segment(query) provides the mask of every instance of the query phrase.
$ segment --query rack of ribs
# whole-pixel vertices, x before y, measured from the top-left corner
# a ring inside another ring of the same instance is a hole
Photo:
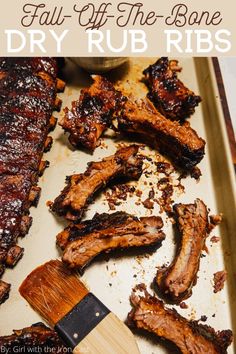
[[[222,354],[227,353],[227,347],[231,344],[233,337],[232,331],[230,330],[215,331],[212,327],[200,324],[196,321],[190,321],[179,315],[175,309],[170,309],[165,307],[163,302],[158,299],[159,298],[149,295],[142,284],[135,288],[131,296],[131,301],[133,308],[128,317],[128,322],[130,326],[134,326],[139,329],[148,331],[167,341],[173,342],[182,354]]]
[[[142,173],[142,159],[137,154],[139,149],[139,145],[130,145],[116,151],[114,155],[107,157],[100,161],[89,163],[87,170],[81,174],[76,174],[66,178],[67,185],[61,193],[50,206],[52,211],[56,212],[59,216],[63,216],[67,219],[77,221],[81,219],[89,203],[92,201],[95,194],[106,186],[107,184],[115,179],[121,178],[138,179]]]
[[[208,235],[208,213],[206,205],[199,199],[197,199],[194,204],[178,204],[174,205],[174,210],[176,214],[177,226],[179,232],[181,236],[181,242],[175,258],[173,262],[169,267],[159,270],[156,277],[156,282],[158,287],[165,296],[175,303],[179,303],[183,300],[191,296],[192,292],[192,286],[196,283],[199,267],[201,254],[204,248],[206,238]]]
[[[31,224],[31,218],[29,214],[29,206],[37,204],[41,189],[36,185],[39,176],[47,165],[42,159],[43,152],[49,149],[53,138],[46,136],[56,123],[56,119],[52,117],[53,110],[59,107],[60,102],[56,97],[56,92],[64,88],[63,82],[57,79],[57,64],[55,59],[49,58],[0,58],[0,65],[0,180],[0,275],[2,275],[6,266],[10,267],[14,266],[23,254],[23,249],[16,245],[17,237],[26,235]],[[0,303],[8,297],[10,285],[0,280]]]
[[[77,147],[82,146],[93,151],[98,146],[100,137],[105,129],[106,129],[112,125],[112,121],[121,107],[124,99],[121,93],[114,88],[113,84],[109,82],[106,78],[97,75],[93,77],[94,83],[88,88],[82,89],[78,101],[73,101],[71,109],[65,108],[64,112],[65,112],[64,118],[60,124],[66,132],[69,132],[69,140],[72,145],[77,148]]]
[[[42,323],[38,323],[28,327],[18,330],[13,330],[13,334],[6,336],[0,336],[0,348],[2,353],[25,353],[29,352],[46,353],[60,353],[69,352],[69,348],[66,348],[58,336],[56,332],[47,327]]]
[[[142,100],[134,102],[130,99],[126,101],[126,102],[118,118],[118,128],[125,133],[130,133],[138,135],[144,138],[147,143],[155,146],[162,154],[166,155],[179,167],[186,170],[190,170],[201,161],[204,155],[205,141],[198,136],[197,132],[190,127],[188,123],[182,125],[176,121],[171,121],[160,114],[149,100]]]
[[[172,120],[178,120],[182,121],[186,118],[190,116],[195,112],[195,108],[201,101],[201,97],[194,94],[194,92],[188,89],[177,77],[177,72],[181,72],[182,68],[178,66],[178,60],[170,60],[166,57],[162,57],[143,71],[145,78],[145,80],[149,88],[148,98],[152,101],[158,110],[166,117]]]
[[[161,218],[156,216],[138,218],[123,212],[116,212],[112,214],[97,214],[91,219],[78,224],[71,223],[65,230],[58,234],[57,239],[57,243],[63,251],[63,256],[62,260],[71,268],[76,268],[82,271],[84,267],[90,263],[94,257],[101,253],[107,253],[114,250],[125,249],[133,247],[141,247],[158,245],[165,239],[165,235],[162,231],[163,223]]]

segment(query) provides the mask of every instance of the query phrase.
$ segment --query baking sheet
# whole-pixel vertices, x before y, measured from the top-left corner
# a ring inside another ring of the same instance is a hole
[[[193,295],[185,301],[187,309],[176,307],[179,313],[190,319],[198,319],[203,315],[207,316],[207,324],[218,330],[231,328],[234,332],[236,324],[236,295],[235,286],[236,256],[234,252],[236,245],[235,231],[236,227],[236,203],[233,168],[225,129],[223,116],[211,60],[206,58],[180,58],[180,63],[183,68],[180,77],[186,85],[202,96],[203,100],[191,119],[191,126],[207,141],[206,154],[199,166],[202,172],[202,176],[199,182],[189,177],[182,181],[186,193],[181,193],[181,189],[175,187],[174,202],[192,203],[196,198],[202,198],[213,214],[222,212],[224,216],[222,224],[213,231],[211,235],[220,236],[220,242],[211,244],[209,236],[207,243],[209,253],[201,259],[197,285],[193,287]],[[42,188],[42,194],[37,208],[32,208],[33,224],[28,235],[18,243],[25,248],[24,257],[14,269],[6,271],[3,280],[12,283],[10,299],[0,307],[0,335],[10,334],[13,328],[18,329],[42,320],[19,295],[18,288],[27,274],[40,264],[50,259],[59,257],[60,253],[55,244],[55,237],[66,224],[63,220],[50,213],[45,203],[55,198],[63,187],[66,175],[83,172],[88,162],[97,160],[114,153],[117,147],[125,141],[113,138],[111,132],[107,133],[100,147],[92,154],[72,149],[59,125],[52,134],[54,141],[52,150],[44,156],[50,161],[50,168],[46,170],[39,183]],[[130,309],[129,296],[134,285],[143,282],[150,285],[156,273],[157,267],[172,261],[175,251],[175,245],[172,225],[163,212],[161,215],[165,224],[166,239],[155,253],[143,256],[141,251],[123,252],[121,256],[100,257],[98,261],[93,262],[85,271],[83,279],[92,292],[124,321]],[[147,88],[139,81],[143,69],[157,58],[132,58],[129,62],[107,76],[113,81],[120,80],[124,83],[128,79],[130,83],[124,85],[126,90],[140,96],[145,95]],[[70,106],[72,100],[78,98],[80,88],[91,84],[91,79],[87,73],[70,64],[67,68],[68,84],[64,93],[59,95],[63,100],[63,106]],[[160,210],[157,204],[152,212],[141,205],[136,205],[137,197],[130,197],[115,209],[122,210],[141,216],[153,214],[159,215]],[[136,336],[141,353],[169,353],[168,349],[160,342],[146,337]],[[144,173],[138,183],[130,183],[143,191],[142,202],[150,190],[150,181],[155,185],[162,176],[154,172],[152,177],[147,179]],[[224,269],[228,270],[228,277],[224,289],[217,294],[213,294],[213,273]],[[96,212],[109,212],[109,206],[102,193],[89,208],[85,216],[89,219]],[[146,148],[142,153],[152,156],[154,160],[160,158],[156,151]],[[227,351],[233,354],[235,347],[234,343]],[[148,172],[153,167],[145,162],[145,168]],[[177,184],[177,174],[173,174],[173,183]],[[54,116],[62,117],[63,111]]]

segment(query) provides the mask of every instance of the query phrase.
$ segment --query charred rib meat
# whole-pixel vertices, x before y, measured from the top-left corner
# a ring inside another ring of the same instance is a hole
[[[81,145],[90,150],[94,150],[98,144],[98,141],[104,130],[111,126],[112,120],[116,113],[121,107],[123,100],[122,94],[114,88],[114,86],[106,79],[100,76],[94,76],[94,83],[88,88],[82,90],[78,101],[73,101],[71,110],[65,107],[65,115],[61,124],[64,130],[69,133],[69,142],[75,147]]]
[[[148,97],[154,104],[159,111],[166,117],[172,120],[183,120],[193,114],[197,105],[201,102],[201,97],[194,94],[194,92],[190,90],[178,79],[177,74],[181,69],[178,65],[178,60],[170,60],[166,57],[161,57],[155,64],[151,65],[143,71],[147,83],[149,87],[149,92]]]
[[[57,244],[64,250],[63,257],[63,261],[68,264],[70,268],[77,268],[81,270],[96,256],[103,252],[107,253],[116,249],[123,249],[133,247],[139,247],[155,245],[162,242],[164,240],[165,236],[161,229],[163,225],[162,218],[153,216],[151,217],[143,217],[139,219],[124,212],[116,212],[112,214],[96,214],[92,219],[79,224],[71,224],[62,232],[57,237]]]
[[[66,348],[65,346],[59,338],[56,332],[52,330],[47,327],[42,323],[37,323],[30,327],[24,328],[20,330],[14,330],[12,335],[4,336],[0,337],[0,346],[1,352],[12,354],[16,352],[23,353],[28,353],[36,352],[47,353],[51,352],[56,353],[64,353],[63,349],[69,352],[69,348]]]
[[[187,123],[180,125],[179,122],[173,122],[161,115],[155,108],[149,100],[145,101],[133,102],[129,99],[125,104],[121,114],[118,119],[119,125],[119,129],[126,133],[140,134],[149,144],[156,145],[160,152],[171,158],[176,165],[184,169],[190,170],[197,164],[200,162],[204,155],[205,141],[197,135],[196,131],[191,128]]]
[[[5,57],[0,58],[0,71],[3,72],[11,72],[13,71],[17,73],[25,72],[40,73],[44,72],[49,75],[53,78],[56,79],[58,70],[57,63],[54,58],[44,57],[23,57],[15,58],[7,57]]]
[[[0,281],[0,304],[4,302],[9,296],[10,289],[11,285],[1,280]],[[3,270],[4,272],[4,269]]]
[[[67,185],[51,206],[51,209],[59,215],[62,216],[69,220],[77,220],[81,219],[86,207],[92,200],[95,193],[103,188],[112,180],[116,178],[125,177],[132,179],[138,179],[142,172],[142,160],[137,155],[139,147],[136,145],[132,145],[120,149],[113,155],[103,159],[102,161],[90,163],[85,173],[73,175],[67,178]]]
[[[3,269],[5,265],[10,266],[14,266],[23,254],[23,249],[16,246],[17,238],[23,236],[27,233],[31,223],[31,219],[29,215],[29,208],[32,204],[36,204],[40,192],[39,188],[35,186],[44,163],[41,160],[47,136],[51,126],[51,117],[54,109],[57,89],[57,82],[56,78],[57,70],[57,65],[55,59],[47,58],[0,58],[0,65],[0,185],[0,268]]]
[[[175,303],[179,303],[184,299],[190,297],[192,292],[191,289],[196,281],[196,278],[199,267],[201,253],[205,245],[205,241],[208,234],[208,213],[205,204],[199,199],[197,199],[194,204],[178,204],[173,207],[176,213],[177,222],[177,226],[181,235],[181,243],[177,254],[172,264],[168,267],[158,271],[156,279],[157,284],[160,290]]]
[[[169,309],[164,306],[164,303],[155,297],[151,296],[145,291],[145,296],[137,295],[137,289],[131,294],[131,303],[133,304],[133,308],[128,317],[130,323],[140,329],[146,330],[155,334],[163,339],[174,343],[183,354],[222,354],[227,353],[227,347],[231,344],[233,337],[231,330],[216,331],[208,325],[202,325],[195,321],[189,321],[185,318],[181,316],[173,309]],[[143,285],[138,287],[142,289]]]

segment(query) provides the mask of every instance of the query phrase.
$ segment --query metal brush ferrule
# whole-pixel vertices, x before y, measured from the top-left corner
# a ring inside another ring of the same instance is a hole
[[[91,293],[88,293],[71,311],[67,314],[55,325],[55,329],[58,333],[66,345],[70,346],[73,350],[103,319],[110,313],[110,310],[98,299]]]

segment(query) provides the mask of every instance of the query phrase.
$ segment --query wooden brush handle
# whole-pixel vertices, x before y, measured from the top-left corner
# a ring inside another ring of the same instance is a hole
[[[113,313],[109,313],[74,349],[72,353],[77,354],[140,354],[139,350],[132,333],[124,323],[116,317]]]

